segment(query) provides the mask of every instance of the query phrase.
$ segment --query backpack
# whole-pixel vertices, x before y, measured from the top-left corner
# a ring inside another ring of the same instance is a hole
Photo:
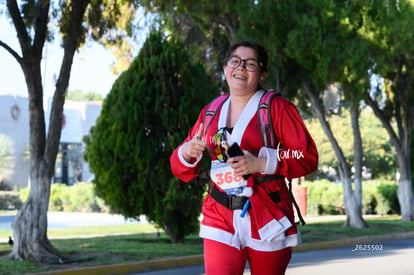
[[[258,122],[262,143],[266,147],[277,148],[278,144],[278,141],[275,135],[271,118],[271,112],[270,108],[273,97],[278,96],[282,96],[279,91],[271,90],[267,90],[262,96],[259,102],[258,109]],[[229,97],[229,94],[225,94],[216,98],[211,102],[209,104],[204,115],[203,121],[204,129],[204,134],[206,133],[209,126],[216,114],[216,113],[224,103]],[[305,225],[306,223],[302,216],[298,205],[293,195],[292,188],[292,179],[288,179],[289,194],[295,207],[301,224]]]

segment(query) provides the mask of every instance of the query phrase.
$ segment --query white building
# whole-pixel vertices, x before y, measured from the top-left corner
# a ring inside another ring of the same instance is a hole
[[[96,122],[101,110],[102,102],[77,102],[67,101],[64,106],[64,123],[62,128],[61,143],[60,150],[56,162],[54,182],[63,182],[70,185],[78,181],[86,181],[93,177],[87,164],[84,160],[82,154],[84,147],[82,140],[84,136],[89,134],[89,130]],[[29,160],[24,157],[26,151],[29,147],[29,121],[28,98],[24,97],[4,94],[0,94],[0,134],[5,135],[12,140],[13,144],[14,160],[14,172],[12,176],[8,181],[10,186],[15,186],[24,187],[28,185],[29,173]],[[46,127],[48,126],[51,103],[51,99],[45,99],[44,104],[46,123]]]

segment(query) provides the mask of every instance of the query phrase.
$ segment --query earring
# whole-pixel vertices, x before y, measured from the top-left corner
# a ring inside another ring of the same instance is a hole
[[[262,82],[264,79],[263,75],[261,78]]]

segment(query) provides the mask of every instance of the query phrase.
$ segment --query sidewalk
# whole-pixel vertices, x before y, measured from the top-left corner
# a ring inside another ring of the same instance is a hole
[[[58,275],[84,275],[88,274],[111,275],[123,275],[160,270],[170,269],[195,265],[203,265],[203,255],[195,255],[193,256],[168,258],[156,260],[143,261],[120,264],[100,266],[83,268],[70,270],[54,271],[42,273],[36,273],[32,275],[49,275],[53,274]],[[353,246],[357,244],[377,243],[381,241],[407,239],[414,238],[414,232],[407,232],[403,233],[352,238],[335,241],[329,241],[317,243],[305,243],[293,248],[293,252],[316,250],[333,248],[347,246]]]

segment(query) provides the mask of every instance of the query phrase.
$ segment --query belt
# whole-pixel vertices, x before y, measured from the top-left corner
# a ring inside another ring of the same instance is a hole
[[[230,196],[225,193],[220,191],[216,186],[213,186],[210,195],[213,199],[225,207],[230,210],[233,210],[242,209],[244,205],[249,198],[245,196],[238,196],[232,195]],[[277,191],[268,194],[272,201],[277,204],[281,201],[279,191]],[[249,204],[249,209],[251,208],[251,204]]]
[[[225,193],[220,191],[216,186],[213,186],[211,192],[210,191],[210,196],[219,203],[224,206],[228,209],[231,210],[242,209],[244,205],[248,199],[248,197],[244,196],[238,196],[232,195],[230,196]],[[250,204],[249,207],[250,209]]]
[[[281,175],[270,175],[266,176],[260,176],[255,178],[255,183],[264,183],[272,181],[281,180],[285,179],[285,177]]]
[[[242,209],[245,203],[248,199],[248,197],[242,196],[229,196],[221,191],[215,186],[213,186],[210,195],[216,201],[230,210]],[[301,214],[300,209],[296,201],[292,191],[292,180],[290,179],[288,180],[289,188],[289,194],[291,198],[297,212],[301,224],[305,225],[306,223]],[[255,178],[255,183],[263,183],[278,180],[285,179],[285,177],[280,175],[269,175],[271,176],[259,177]],[[276,204],[280,202],[281,200],[279,191],[268,193],[268,194],[272,201]],[[251,208],[251,204],[249,204],[249,209]]]

